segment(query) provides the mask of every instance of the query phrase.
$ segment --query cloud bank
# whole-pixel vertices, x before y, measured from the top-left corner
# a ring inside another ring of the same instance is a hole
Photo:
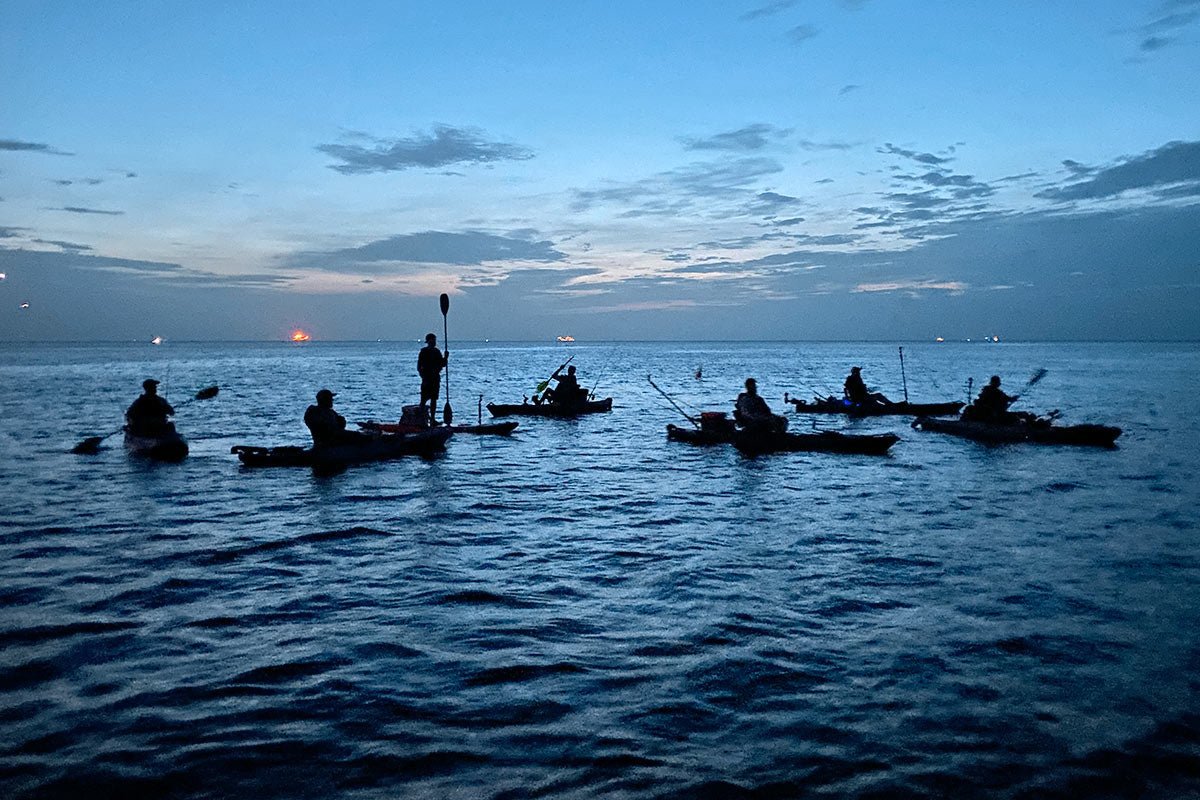
[[[401,171],[414,168],[436,168],[462,164],[485,164],[503,161],[518,161],[531,159],[535,155],[531,149],[516,144],[488,139],[484,132],[476,128],[435,125],[429,133],[418,132],[407,138],[384,139],[360,135],[372,143],[368,145],[341,143],[317,145],[316,149],[342,162],[330,165],[330,169],[348,175]]]

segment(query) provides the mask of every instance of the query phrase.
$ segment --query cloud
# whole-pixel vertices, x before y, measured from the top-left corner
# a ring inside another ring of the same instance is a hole
[[[609,204],[635,206],[621,215],[627,217],[679,214],[694,211],[698,200],[716,201],[746,198],[750,186],[763,177],[783,171],[783,166],[773,158],[754,157],[706,162],[696,162],[634,182],[610,184],[596,189],[577,189],[573,191],[572,210],[578,212]]]
[[[777,14],[795,5],[795,0],[775,0],[777,1],[751,10],[738,17],[742,21],[749,21]]]
[[[893,292],[898,291],[912,292],[929,291],[942,291],[954,294],[961,294],[969,288],[969,284],[959,281],[937,280],[926,279],[920,280],[891,281],[876,283],[862,283],[855,286],[851,291],[857,293]]]
[[[789,30],[787,36],[793,44],[801,44],[813,38],[818,35],[819,30],[812,25],[802,24]]]
[[[705,138],[681,137],[680,140],[687,150],[714,150],[748,152],[762,150],[777,141],[782,141],[791,131],[777,128],[769,124],[759,123],[749,125],[737,130],[721,133]]]
[[[931,153],[923,153],[898,147],[890,143],[886,143],[883,147],[878,149],[877,152],[888,154],[898,155],[910,159],[919,163],[937,166],[950,162],[952,158],[938,156]]]
[[[311,268],[344,273],[395,273],[399,264],[435,264],[459,266],[479,266],[496,262],[526,263],[530,262],[553,263],[565,261],[566,255],[554,248],[551,242],[534,238],[529,231],[519,231],[518,235],[502,236],[476,231],[456,232],[427,231],[418,233],[397,235],[355,247],[336,250],[301,252],[287,258],[285,262],[290,268]]]
[[[755,215],[774,215],[803,204],[801,200],[795,197],[769,191],[758,193],[746,207],[746,212]]]
[[[126,214],[124,211],[119,211],[96,209],[74,206],[67,206],[48,210],[54,210],[63,211],[76,214],[95,215],[108,215],[113,216]]]
[[[36,143],[10,139],[0,139],[0,151],[13,151],[36,152],[58,155],[68,156],[72,156],[75,154],[54,149],[50,145],[42,143]]]
[[[0,238],[15,238],[21,235],[23,235],[19,233],[27,228],[7,226],[0,226]]]
[[[1079,171],[1075,174],[1091,174],[1091,179],[1038,192],[1037,197],[1059,201],[1084,200],[1110,198],[1127,191],[1141,189],[1165,189],[1176,184],[1184,184],[1200,181],[1200,141],[1187,142],[1172,141],[1142,155],[1128,158],[1112,166],[1088,172]]]
[[[804,139],[796,141],[797,146],[803,150],[812,151],[842,151],[849,150],[856,146],[854,143],[833,141],[825,142],[820,142]]]
[[[436,168],[459,164],[483,164],[504,161],[518,161],[532,159],[535,154],[529,148],[506,142],[488,140],[483,131],[469,127],[459,128],[447,125],[435,125],[429,133],[417,132],[409,138],[384,139],[360,136],[373,142],[370,146],[344,143],[318,145],[315,149],[343,162],[329,166],[334,170],[346,175],[399,171],[414,168]]]
[[[89,251],[93,250],[92,246],[73,243],[66,241],[41,239],[39,238],[31,240],[36,243],[49,245],[57,247],[65,251],[72,251],[76,252]]]
[[[1144,54],[1160,50],[1175,42],[1179,31],[1200,19],[1200,0],[1172,0],[1160,6],[1151,20],[1136,29],[1137,34],[1141,37],[1139,48]]]
[[[838,92],[838,96],[844,96],[858,90],[862,88],[859,84],[847,84],[842,87]]]

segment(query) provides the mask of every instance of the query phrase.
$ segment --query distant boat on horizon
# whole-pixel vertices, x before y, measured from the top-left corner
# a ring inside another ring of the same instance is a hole
[[[568,335],[564,336],[557,336],[556,340],[561,343],[575,342],[575,337]]]

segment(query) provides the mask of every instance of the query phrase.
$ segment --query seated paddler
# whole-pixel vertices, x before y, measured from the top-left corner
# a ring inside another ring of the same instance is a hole
[[[173,431],[174,427],[168,418],[174,414],[174,408],[163,398],[157,394],[158,380],[146,379],[143,383],[143,393],[131,405],[125,413],[128,429],[131,434],[139,436],[158,436]]]
[[[865,383],[861,375],[861,367],[854,365],[844,383],[844,396],[850,402],[856,405],[873,405],[877,404],[888,405],[893,403],[881,393],[872,393]]]
[[[368,435],[354,431],[346,431],[346,420],[333,409],[333,400],[335,393],[328,389],[320,389],[316,395],[316,403],[308,407],[304,415],[304,422],[310,431],[315,448],[344,444],[364,443],[372,438]]]
[[[1007,423],[1015,421],[1020,415],[1009,413],[1008,408],[1019,396],[1010,396],[1000,389],[1001,381],[1000,377],[994,375],[982,389],[976,399],[963,413],[964,418],[978,421],[998,423]]]
[[[746,429],[761,429],[780,432],[786,429],[787,421],[783,416],[773,414],[765,401],[757,392],[757,384],[755,378],[747,378],[745,382],[745,391],[739,394],[735,403],[734,416],[736,423]]]
[[[587,390],[580,387],[576,373],[576,366],[570,365],[565,375],[556,376],[552,379],[558,384],[552,389],[548,389],[544,394],[544,399],[560,405],[579,405],[586,401]]]

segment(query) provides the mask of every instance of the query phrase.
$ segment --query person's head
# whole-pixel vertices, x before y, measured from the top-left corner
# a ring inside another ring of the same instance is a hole
[[[745,382],[745,387],[747,391],[752,394],[756,394],[757,386],[755,378],[747,378]]]
[[[142,384],[143,389],[146,394],[151,395],[156,394],[159,381],[152,379],[146,379]]]
[[[1001,384],[1001,380],[999,376],[993,375],[989,381],[989,385],[993,387],[999,387]]]
[[[435,334],[431,332],[426,335],[425,340],[428,345],[436,345],[437,338]]]
[[[333,398],[337,395],[329,389],[322,389],[317,392],[316,396],[317,406],[324,408],[331,408],[333,404]]]
[[[572,365],[568,367],[568,375],[574,376],[576,373],[576,366]]]
[[[851,369],[851,373],[856,375],[860,373],[861,371],[861,367],[857,366],[853,366]]]

